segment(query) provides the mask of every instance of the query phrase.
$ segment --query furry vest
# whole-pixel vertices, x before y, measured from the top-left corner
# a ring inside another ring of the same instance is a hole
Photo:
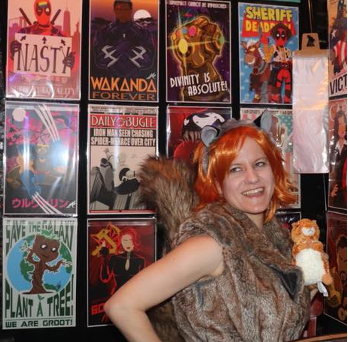
[[[156,160],[151,158],[142,166],[141,183],[142,200],[156,210],[160,224],[164,227],[163,254],[192,236],[208,235],[215,239],[223,248],[224,266],[224,273],[216,278],[200,280],[176,294],[171,300],[149,312],[150,319],[161,339],[167,342],[197,342],[201,341],[218,342],[233,342],[237,341],[254,342],[290,341],[299,337],[309,317],[309,292],[304,288],[302,272],[295,266],[291,265],[291,243],[289,233],[274,220],[266,225],[263,231],[259,230],[245,214],[233,208],[227,204],[215,203],[192,215],[191,208],[197,203],[193,187],[195,173],[183,162],[164,159]]]

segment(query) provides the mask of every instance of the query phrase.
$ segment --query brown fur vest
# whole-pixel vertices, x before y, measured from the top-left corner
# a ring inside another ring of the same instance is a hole
[[[195,283],[177,294],[170,300],[149,312],[149,316],[160,338],[166,342],[230,341],[263,342],[288,341],[298,338],[308,318],[309,312],[309,293],[304,289],[302,273],[297,267],[291,265],[291,245],[289,233],[274,221],[266,225],[262,233],[245,214],[232,208],[227,204],[213,204],[191,216],[191,210],[197,200],[193,188],[195,172],[183,162],[173,160],[149,158],[143,165],[141,175],[141,186],[142,200],[157,211],[159,223],[163,227],[164,243],[163,254],[189,237],[197,235],[210,235],[223,246],[225,270],[222,275],[214,279],[206,279]]]

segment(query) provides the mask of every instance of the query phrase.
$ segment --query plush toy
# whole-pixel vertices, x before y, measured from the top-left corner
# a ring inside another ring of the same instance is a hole
[[[329,268],[328,256],[323,249],[323,245],[319,240],[320,230],[315,220],[306,219],[302,219],[292,224],[292,228],[291,237],[294,243],[292,250],[293,263],[302,268],[304,276],[305,285],[310,285],[317,284],[320,292],[327,294],[325,287],[321,284],[329,285],[334,281],[330,273]]]

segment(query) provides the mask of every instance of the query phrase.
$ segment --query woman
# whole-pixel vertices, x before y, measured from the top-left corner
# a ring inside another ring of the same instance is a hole
[[[238,122],[230,120],[223,125],[220,131],[212,127],[202,129],[202,141],[195,153],[198,170],[195,186],[199,201],[192,216],[183,223],[172,242],[172,251],[141,272],[114,294],[104,307],[106,313],[129,341],[154,342],[161,341],[155,332],[146,314],[146,310],[172,297],[176,323],[185,341],[194,342],[202,341],[217,342],[241,341],[254,342],[290,341],[299,337],[309,316],[309,291],[304,288],[302,271],[291,263],[291,246],[289,232],[280,226],[273,218],[277,206],[287,204],[295,200],[289,191],[291,186],[286,177],[280,153],[265,131],[245,122]]]

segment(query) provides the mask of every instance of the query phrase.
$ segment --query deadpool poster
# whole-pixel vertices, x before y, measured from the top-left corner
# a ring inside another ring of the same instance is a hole
[[[18,98],[76,100],[80,99],[80,61],[82,0],[71,0],[64,2],[57,0],[26,0],[20,1],[8,0],[8,26],[7,49],[6,78],[7,82],[6,96],[12,98]]]

